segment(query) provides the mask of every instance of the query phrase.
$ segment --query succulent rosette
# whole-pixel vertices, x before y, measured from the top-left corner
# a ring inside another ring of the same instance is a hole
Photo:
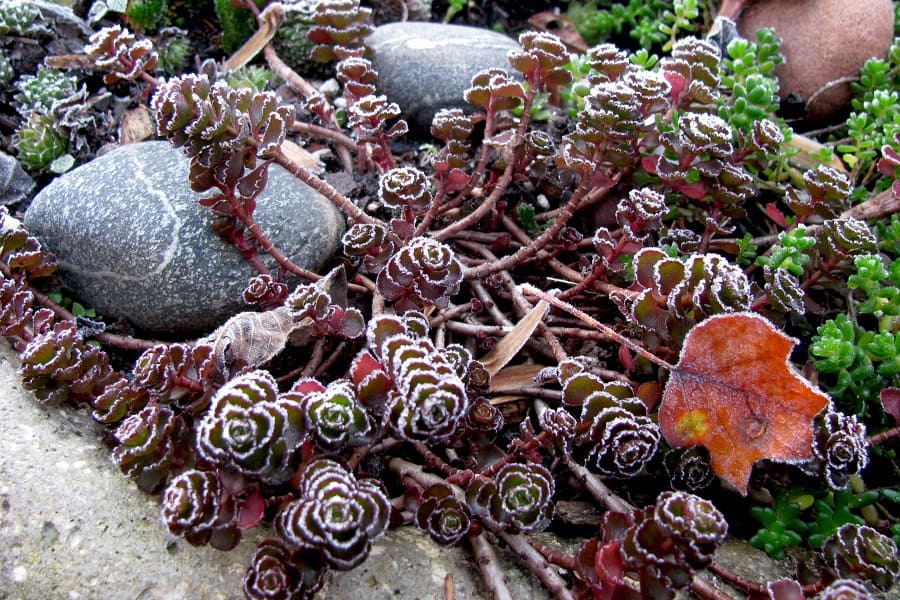
[[[824,541],[822,550],[826,563],[842,578],[865,581],[882,590],[887,590],[895,585],[900,574],[900,557],[897,546],[892,539],[867,526],[852,524],[844,524],[835,533]]]
[[[22,352],[18,373],[22,378],[24,388],[33,392],[41,404],[54,405],[70,400],[78,402],[88,400],[118,378],[109,364],[108,356],[98,349],[85,343],[74,322],[70,321],[60,321],[46,331],[34,336]]]
[[[420,308],[432,304],[440,308],[447,308],[451,297],[459,291],[462,278],[462,267],[449,246],[427,237],[416,237],[389,259],[385,267],[379,274],[376,282],[380,293],[389,301],[396,301],[396,306],[400,311]]]
[[[193,395],[192,388],[199,384],[205,388],[213,374],[216,367],[213,345],[200,343],[192,345],[180,343],[158,344],[143,352],[136,361],[132,372],[134,384],[151,391],[159,397],[160,401],[173,404]]]
[[[123,420],[114,432],[114,438],[118,442],[112,453],[112,459],[124,474],[135,481],[142,490],[153,491],[161,484],[179,458],[179,446],[184,430],[183,421],[169,409],[155,404],[148,406]]]
[[[673,590],[689,585],[695,571],[709,564],[716,549],[724,542],[727,532],[727,524],[723,515],[709,501],[685,492],[663,492],[653,506],[633,511],[630,517],[631,523],[625,531],[620,548],[621,558],[628,567],[640,572],[642,589],[650,597],[673,597]]]
[[[136,40],[133,34],[117,25],[101,29],[90,37],[90,43],[85,48],[85,52],[93,61],[96,66],[109,72],[104,76],[104,82],[109,85],[122,80],[134,80],[143,73],[154,69],[158,61],[158,54],[154,51],[152,42],[148,40]]]
[[[451,365],[427,338],[414,338],[402,333],[391,337],[382,344],[381,355],[395,384],[388,397],[389,427],[397,437],[413,441],[434,442],[445,440],[456,433],[461,419],[465,417],[469,404],[464,384]]]
[[[300,497],[284,506],[277,516],[276,527],[283,538],[296,547],[319,550],[330,567],[340,570],[349,570],[363,562],[368,555],[372,542],[386,530],[391,510],[391,505],[380,482],[372,479],[359,480],[339,463],[330,459],[316,459],[309,463],[300,474]]]
[[[849,481],[849,477],[862,471],[868,463],[868,446],[865,427],[852,415],[846,415],[829,407],[818,414],[813,421],[814,432],[812,445],[814,458],[811,465],[815,472],[824,473],[825,479],[831,489],[844,489]]]
[[[279,540],[267,539],[259,542],[243,581],[243,591],[249,600],[310,600],[324,583],[325,566],[320,553],[313,550],[298,550],[289,548]]]
[[[428,533],[435,542],[442,545],[454,545],[467,535],[471,522],[465,503],[456,498],[448,484],[434,484],[423,492],[422,499],[416,513],[416,523],[419,528]]]
[[[369,273],[378,273],[395,253],[399,245],[399,240],[383,225],[375,223],[356,223],[349,228],[342,238],[345,254],[355,260],[360,261],[362,268]]]
[[[185,539],[193,545],[204,545],[208,543],[219,550],[227,550],[233,548],[240,541],[241,535],[238,526],[238,512],[234,497],[229,494],[216,473],[196,470],[190,470],[182,473],[169,482],[161,497],[161,512],[163,521],[171,533]]]
[[[692,492],[697,492],[710,486],[715,480],[715,475],[711,466],[709,452],[703,445],[684,449],[678,448],[669,450],[666,454],[664,460],[664,466],[674,488]]]
[[[553,444],[563,457],[571,455],[573,442],[577,425],[576,419],[563,407],[552,409],[548,409],[539,414],[538,420],[541,428],[550,438]]]
[[[628,195],[619,202],[616,211],[616,220],[622,226],[624,234],[632,241],[641,243],[647,241],[650,232],[658,231],[662,226],[662,219],[668,210],[663,195],[649,188],[630,190]]]
[[[815,598],[815,600],[873,600],[874,597],[865,585],[858,581],[850,579],[837,579],[824,588]]]
[[[467,501],[474,514],[492,528],[507,530],[512,533],[527,533],[541,530],[547,526],[553,513],[552,497],[555,490],[554,481],[549,471],[541,465],[533,464],[510,463],[502,466],[493,479],[483,476],[475,476],[468,486],[466,492]]]
[[[426,210],[429,206],[433,197],[427,178],[423,172],[413,167],[399,167],[390,170],[381,177],[379,183],[379,196],[385,206],[396,210],[407,209],[415,213]]]
[[[566,84],[572,80],[572,74],[562,67],[570,61],[569,53],[564,43],[556,36],[550,33],[529,31],[521,34],[518,39],[522,49],[510,50],[507,54],[507,58],[511,66],[522,74],[525,80],[529,85],[541,88],[548,88]]]
[[[646,408],[642,401],[633,395],[629,386],[616,382],[605,383],[589,373],[582,373],[569,379],[564,387],[563,396],[566,404],[581,405],[581,414],[575,428],[575,457],[592,471],[610,477],[631,477],[638,473],[655,454],[661,437],[658,427],[646,414]]]
[[[294,391],[284,395],[285,398],[296,398],[303,412],[307,431],[311,438],[318,447],[326,451],[336,451],[348,446],[355,446],[369,442],[375,427],[371,418],[359,401],[354,388],[348,380],[336,380],[325,387],[315,380],[301,379],[294,386]]]
[[[296,400],[289,397],[279,397],[276,380],[267,372],[258,370],[235,377],[216,392],[207,411],[197,427],[197,450],[204,459],[220,466],[233,469],[243,474],[253,476],[270,483],[281,483],[291,476],[291,460],[304,435],[302,412]]]

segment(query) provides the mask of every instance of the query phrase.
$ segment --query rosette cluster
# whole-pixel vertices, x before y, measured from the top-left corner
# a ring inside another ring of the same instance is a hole
[[[835,533],[824,541],[822,551],[826,564],[841,578],[854,579],[866,582],[881,590],[888,590],[895,584],[900,574],[900,557],[897,546],[892,539],[867,526],[854,524],[844,524]]]
[[[158,60],[158,56],[149,40],[136,40],[133,34],[120,26],[116,25],[102,29],[90,36],[89,43],[85,48],[85,52],[97,68],[108,72],[104,77],[104,82],[108,85],[124,80],[133,80],[156,67]]]
[[[183,421],[168,408],[153,404],[126,418],[118,426],[113,435],[117,443],[112,453],[112,459],[124,474],[135,481],[140,489],[151,493],[162,483],[174,464],[178,462],[185,430]]]
[[[213,397],[209,408],[197,426],[197,451],[202,458],[221,467],[254,477],[269,483],[282,483],[290,477],[293,458],[298,447],[304,438],[303,413],[297,400],[287,395],[279,395],[276,381],[268,372],[257,370],[236,377],[220,388]]]
[[[252,600],[273,600],[278,599],[301,600],[310,600],[324,583],[325,565],[319,552],[306,549],[291,549],[279,540],[267,539],[260,542],[253,556],[243,581],[243,590],[246,597]]]
[[[33,392],[40,403],[47,405],[55,405],[66,401],[89,402],[105,388],[119,378],[110,365],[108,357],[103,351],[86,343],[73,321],[60,321],[51,327],[47,324],[44,332],[34,336],[22,352],[18,374],[23,378],[23,388]]]
[[[539,464],[509,463],[500,468],[493,479],[482,475],[476,475],[469,484],[466,491],[466,498],[469,506],[475,515],[485,524],[494,530],[503,530],[513,533],[526,533],[543,530],[548,524],[553,513],[552,499],[555,489],[554,481],[549,471]]]
[[[868,463],[868,446],[865,426],[859,422],[854,415],[846,415],[830,407],[816,415],[813,422],[814,428],[812,446],[814,459],[811,465],[815,471],[823,474],[829,487],[836,490],[845,488],[849,481],[849,477],[862,471]]]
[[[363,562],[368,555],[373,540],[380,536],[387,527],[391,509],[391,505],[380,482],[373,479],[358,479],[339,463],[330,459],[315,459],[300,472],[299,498],[282,507],[276,519],[276,527],[281,536],[295,547],[320,551],[326,563],[337,570],[349,570]]]
[[[336,380],[325,386],[313,379],[304,378],[297,381],[283,397],[295,400],[302,411],[306,429],[310,438],[320,449],[331,452],[337,451],[350,446],[357,446],[370,442],[375,429],[373,421],[359,401],[355,389],[348,380]]]
[[[401,211],[409,211],[413,213],[418,213],[426,210],[430,205],[433,197],[427,177],[422,171],[413,167],[398,167],[387,172],[379,179],[379,196],[382,202],[386,207]]]
[[[376,283],[379,291],[386,300],[395,302],[395,308],[402,311],[423,308],[428,305],[434,305],[440,308],[446,308],[449,304],[450,298],[459,291],[463,274],[461,265],[450,247],[431,238],[425,237],[416,237],[411,240],[390,258],[378,276]]]
[[[629,518],[630,523],[624,533],[620,548],[620,555],[626,566],[640,573],[641,585],[646,597],[668,598],[674,595],[673,590],[682,588],[690,584],[694,571],[705,567],[710,563],[717,548],[726,540],[727,524],[721,512],[709,501],[685,492],[670,492],[663,492],[653,506],[633,511]]]
[[[646,414],[646,408],[642,401],[634,396],[630,387],[618,382],[604,382],[590,373],[580,373],[566,380],[563,390],[563,400],[566,405],[582,408],[575,430],[575,458],[593,472],[610,477],[630,477],[636,475],[656,453],[661,435],[658,427]]]
[[[461,502],[453,493],[452,489],[447,484],[439,483],[431,486],[424,491],[415,517],[417,526],[424,531],[437,543],[443,545],[454,545],[467,535],[471,522],[465,502]]]
[[[161,512],[163,521],[172,534],[183,538],[193,545],[204,545],[208,543],[219,550],[230,550],[240,541],[241,535],[238,526],[238,508],[234,497],[230,495],[216,473],[191,469],[182,473],[169,482],[161,497]]]
[[[265,164],[255,170],[255,158],[277,151],[293,121],[295,111],[290,106],[278,105],[277,96],[270,92],[254,92],[247,88],[233,89],[223,82],[211,84],[207,76],[189,74],[161,83],[150,104],[155,115],[159,135],[167,138],[176,147],[182,147],[191,160],[191,180],[195,191],[204,191],[214,187],[235,186],[243,198],[254,198],[265,185]],[[244,176],[244,169],[248,167],[254,170]]]
[[[668,107],[669,83],[660,75],[650,71],[627,70],[615,80],[601,81],[593,85],[585,98],[584,108],[579,112],[574,133],[564,136],[557,162],[559,166],[585,174],[600,166],[611,168],[623,167],[633,164],[637,157],[636,147],[639,137],[648,131],[647,118],[651,115],[664,110]]]

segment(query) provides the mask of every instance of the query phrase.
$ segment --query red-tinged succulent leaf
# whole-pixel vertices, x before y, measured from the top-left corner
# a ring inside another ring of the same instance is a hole
[[[892,417],[896,425],[900,425],[900,388],[884,388],[880,393],[880,398],[883,410]]]
[[[241,505],[239,510],[238,527],[244,529],[256,526],[261,522],[264,516],[265,506],[265,501],[258,492],[252,492],[244,501]]]
[[[685,340],[679,362],[672,372],[664,393],[659,415],[660,428],[667,441],[674,446],[704,445],[710,452],[712,468],[717,475],[745,494],[753,463],[762,458],[785,462],[805,461],[812,457],[813,417],[827,405],[828,397],[801,377],[787,362],[795,341],[778,330],[764,318],[750,312],[713,316],[692,329]]]
[[[770,598],[774,600],[802,600],[805,598],[801,586],[797,581],[790,579],[781,579],[781,580],[769,582],[766,586]]]

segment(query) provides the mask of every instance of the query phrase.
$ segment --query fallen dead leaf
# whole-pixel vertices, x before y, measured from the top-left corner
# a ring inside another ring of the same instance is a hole
[[[775,328],[767,319],[753,313],[736,313],[711,317],[693,328],[686,337],[678,364],[673,369],[663,395],[659,413],[659,425],[667,441],[674,446],[702,445],[709,449],[713,471],[745,496],[753,464],[763,458],[784,462],[797,462],[810,459],[814,416],[827,405],[829,397],[800,376],[787,361],[796,341]]]

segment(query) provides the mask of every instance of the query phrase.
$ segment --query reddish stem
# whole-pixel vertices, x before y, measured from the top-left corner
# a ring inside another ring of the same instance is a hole
[[[867,441],[870,446],[874,446],[894,438],[900,437],[900,426],[898,426],[893,428],[886,430],[868,437]]]

